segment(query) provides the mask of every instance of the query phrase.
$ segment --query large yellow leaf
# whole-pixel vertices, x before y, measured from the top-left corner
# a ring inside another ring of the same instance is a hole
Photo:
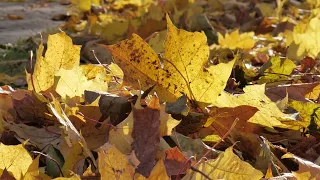
[[[243,161],[237,156],[233,153],[233,149],[234,148],[230,147],[229,148],[219,155],[217,159],[213,160],[204,161],[200,162],[196,168],[205,174],[212,179],[223,179],[242,180],[247,179],[254,180],[258,180],[264,176],[263,173],[258,170],[254,168],[248,163],[244,161]],[[185,176],[182,180],[203,180],[208,179],[199,173],[192,171]]]
[[[226,64],[219,64],[215,66],[206,67],[209,53],[209,48],[206,43],[206,35],[202,32],[188,32],[175,27],[167,15],[168,33],[164,45],[164,67],[161,69],[160,60],[157,55],[145,41],[137,35],[133,35],[132,39],[125,40],[115,45],[107,47],[112,53],[115,58],[116,63],[121,67],[125,74],[124,83],[131,85],[139,90],[138,78],[141,83],[142,89],[146,89],[152,85],[156,85],[155,90],[158,94],[161,100],[167,100],[171,101],[176,99],[181,96],[181,92],[186,94],[191,98],[203,102],[212,102],[224,88],[229,77],[235,60],[231,61]]]
[[[85,90],[100,91],[107,91],[108,89],[108,84],[106,80],[107,76],[106,72],[104,71],[99,72],[101,71],[99,69],[95,68],[90,68],[91,70],[95,70],[87,73],[85,72],[89,69],[82,66],[74,66],[73,68],[69,70],[61,69],[57,72],[56,72],[55,76],[59,77],[57,81],[56,79],[55,85],[56,91],[62,98],[62,99],[66,99],[67,97],[71,98],[77,96],[82,97],[82,94],[83,96]],[[86,66],[90,66],[92,65],[88,65]]]
[[[0,144],[0,155],[1,153],[0,160],[0,170],[4,170],[6,168],[8,172],[11,172],[16,179],[19,179],[27,173],[28,169],[32,162],[32,159],[28,151],[24,148],[22,144],[17,145],[13,146],[14,145],[8,145],[8,146],[1,143]]]
[[[134,166],[131,165],[128,160],[126,156],[121,153],[114,145],[111,145],[107,143],[108,144],[106,144],[99,148],[98,152],[99,170],[101,175],[101,179],[120,180],[122,180],[133,179],[135,170]]]
[[[264,94],[265,90],[265,84],[260,85],[254,85],[245,87],[244,90],[245,93],[238,96],[237,97],[231,94],[224,92],[223,91],[214,104],[219,107],[234,107],[244,105],[248,105],[260,109],[250,118],[248,122],[254,123],[271,128],[276,127],[286,127],[281,122],[282,118],[287,114],[282,113],[274,102],[273,102]]]
[[[63,32],[53,35],[49,35],[48,40],[48,48],[45,54],[45,57],[42,56],[44,47],[41,43],[37,51],[36,58],[36,63],[34,68],[33,77],[33,85],[29,74],[27,74],[28,88],[31,91],[34,87],[36,92],[44,91],[51,87],[54,83],[54,76],[57,71],[62,68],[65,69],[72,69],[75,65],[79,65],[80,61],[80,51],[81,47],[73,44],[72,39]]]

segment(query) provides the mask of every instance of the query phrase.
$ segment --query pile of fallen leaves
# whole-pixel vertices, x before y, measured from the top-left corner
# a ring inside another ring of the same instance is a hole
[[[103,37],[106,43],[98,45],[107,53],[111,53],[114,62],[105,65],[96,57],[97,64],[80,64],[81,46],[73,44],[72,39],[64,32],[50,35],[46,46],[40,44],[35,55],[36,62],[34,66],[31,58],[30,67],[26,72],[27,89],[14,89],[9,86],[0,86],[0,179],[149,179],[194,179],[320,179],[320,173],[320,74],[319,68],[320,36],[320,1],[295,1],[249,2],[213,0],[203,1],[170,0],[166,1],[131,0],[102,3],[94,0],[78,1],[73,0],[73,13],[66,24],[67,32],[78,32]]]

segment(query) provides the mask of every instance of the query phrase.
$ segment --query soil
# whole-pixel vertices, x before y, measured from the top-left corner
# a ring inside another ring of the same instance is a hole
[[[40,0],[27,0],[23,2],[3,2],[3,0],[0,0],[0,44],[15,43],[19,40],[27,38],[38,34],[41,32],[49,30],[53,28],[57,28],[63,23],[60,21],[56,21],[50,20],[55,16],[59,14],[66,14],[66,8],[69,6],[63,5],[56,1]],[[17,18],[17,16],[20,16],[21,19]],[[7,17],[11,15],[11,19]]]

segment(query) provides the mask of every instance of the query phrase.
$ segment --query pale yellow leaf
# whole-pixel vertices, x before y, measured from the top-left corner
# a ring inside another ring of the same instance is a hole
[[[22,144],[16,145],[8,145],[8,146],[1,143],[0,144],[0,155],[1,153],[0,160],[0,169],[3,170],[6,168],[8,172],[11,172],[16,179],[19,179],[27,173],[29,167],[32,163],[32,159],[28,151],[24,148]]]

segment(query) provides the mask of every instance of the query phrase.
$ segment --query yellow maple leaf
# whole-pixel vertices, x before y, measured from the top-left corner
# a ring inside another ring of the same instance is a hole
[[[34,87],[36,92],[44,91],[50,88],[54,83],[54,76],[57,71],[62,68],[67,70],[72,69],[75,65],[79,65],[80,61],[80,51],[81,47],[73,44],[72,39],[63,32],[52,35],[49,35],[48,40],[48,48],[45,54],[45,57],[42,56],[44,47],[41,43],[39,47],[36,54],[36,63],[34,69],[33,76],[33,83],[32,83],[30,74],[27,74],[28,90],[33,90]]]
[[[219,107],[234,107],[244,105],[248,105],[260,109],[250,118],[248,122],[259,124],[259,125],[272,128],[275,127],[286,127],[286,125],[282,124],[281,121],[287,114],[282,113],[275,103],[270,100],[265,94],[265,84],[261,85],[257,85],[247,86],[243,89],[245,93],[238,96],[237,97],[233,95],[226,92],[222,92],[221,94],[213,104]]]
[[[272,58],[259,69],[259,73],[263,75],[263,76],[259,78],[258,82],[262,84],[263,83],[273,82],[278,81],[278,82],[282,80],[289,80],[290,76],[289,76],[292,72],[295,67],[296,69],[296,65],[291,60],[287,59],[281,60],[280,57],[276,56],[277,57],[270,57]]]
[[[0,155],[1,153],[0,160],[0,170],[4,170],[6,168],[8,172],[11,172],[16,179],[19,179],[27,173],[28,169],[28,168],[32,163],[32,159],[28,151],[24,148],[22,144],[16,145],[8,145],[8,146],[1,143],[0,144]]]
[[[320,84],[316,86],[316,88],[315,86],[311,92],[306,94],[305,97],[306,98],[310,99],[315,100],[319,97],[320,91]]]
[[[99,170],[101,175],[101,179],[120,180],[122,180],[133,179],[135,171],[135,170],[134,166],[130,164],[126,156],[124,155],[113,145],[106,143],[106,144],[99,148],[98,152]]]
[[[315,104],[311,102],[303,102],[294,100],[290,102],[289,105],[290,106],[299,112],[300,117],[301,115],[302,121],[298,123],[302,124],[300,125],[306,128],[310,125],[314,127],[308,127],[310,128],[316,128],[311,130],[316,130],[320,125],[320,106],[319,104]]]
[[[141,82],[142,89],[146,89],[152,85],[156,85],[155,90],[158,94],[161,100],[167,100],[172,101],[181,96],[181,92],[185,93],[192,99],[203,102],[210,102],[215,99],[224,88],[229,77],[236,58],[228,63],[222,63],[215,66],[205,67],[208,60],[209,52],[206,36],[203,32],[188,32],[184,30],[178,29],[174,26],[168,15],[167,20],[168,31],[166,39],[164,43],[164,67],[161,69],[160,60],[157,55],[145,41],[137,35],[134,34],[132,39],[125,40],[115,45],[106,46],[112,53],[117,64],[121,67],[125,74],[124,78],[125,84],[129,84],[138,89],[140,86],[137,79]]]
[[[245,179],[258,180],[262,178],[264,176],[262,172],[253,168],[250,164],[246,162],[241,160],[238,156],[233,153],[233,149],[234,148],[230,147],[229,148],[219,155],[217,159],[213,160],[203,161],[198,164],[196,168],[208,176],[209,178],[214,179],[227,179],[240,180]],[[192,171],[182,178],[182,180],[203,180],[208,179],[201,174],[193,171]]]
[[[233,50],[236,49],[243,49],[248,50],[254,47],[254,46],[256,42],[253,38],[254,34],[254,32],[250,32],[239,34],[239,30],[236,30],[231,33],[230,34],[226,33],[224,38],[219,32],[218,35],[218,39],[219,45],[223,48],[228,48]]]
[[[311,19],[309,23],[307,24],[303,22],[301,22],[295,27],[293,32],[288,34],[287,40],[286,44],[289,46],[287,54],[288,58],[292,59],[293,60],[301,60],[301,58],[305,56],[309,56],[313,58],[315,58],[319,55],[320,49],[320,30],[319,32],[320,25],[320,21],[318,17],[314,17],[316,18]]]
[[[75,66],[71,69],[69,70],[61,69],[54,74],[59,78],[55,81],[55,86],[56,92],[60,95],[62,99],[66,99],[68,97],[70,98],[78,96],[81,97],[84,93],[85,90],[100,91],[108,91],[107,75],[105,71],[104,70],[102,71],[97,68],[94,68],[90,67],[91,65],[86,65],[90,66],[87,68],[86,67],[82,68],[79,66]],[[89,68],[93,71],[91,71],[87,72]]]

